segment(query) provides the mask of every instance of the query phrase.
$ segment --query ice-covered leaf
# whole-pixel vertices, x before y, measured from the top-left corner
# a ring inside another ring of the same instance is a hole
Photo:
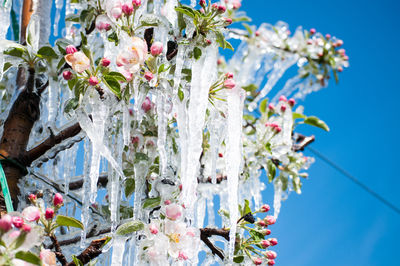
[[[15,254],[15,258],[19,259],[32,264],[37,265],[41,265],[41,261],[39,257],[35,254],[29,251],[19,251]]]
[[[117,228],[116,233],[118,235],[124,235],[131,234],[134,232],[139,231],[144,229],[144,225],[141,221],[137,221],[131,221],[123,224]]]
[[[125,185],[125,197],[127,198],[134,192],[135,188],[135,179],[133,178],[128,178],[127,180],[126,178]],[[125,172],[124,173],[125,175]]]
[[[330,130],[328,126],[325,122],[314,116],[309,116],[311,117],[307,117],[304,121],[305,124],[308,124],[313,126],[318,127],[326,131],[328,131]]]
[[[160,205],[161,199],[160,197],[155,197],[157,198],[149,198],[144,201],[143,206],[144,209],[148,208],[152,208],[151,209],[156,207]]]
[[[78,228],[83,230],[84,228],[83,224],[78,220],[72,217],[70,217],[62,215],[57,215],[56,220],[57,225],[60,226],[65,226]]]
[[[40,48],[37,53],[38,55],[39,56],[43,58],[47,58],[51,59],[58,58],[58,56],[56,52],[54,51],[52,47],[48,46],[44,46]]]

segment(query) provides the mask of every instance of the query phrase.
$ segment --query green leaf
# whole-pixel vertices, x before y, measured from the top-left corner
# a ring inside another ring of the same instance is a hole
[[[314,116],[310,116],[304,120],[304,123],[317,127],[318,127],[326,131],[328,131],[330,130],[326,123],[318,118]]]
[[[116,32],[115,31],[113,32],[109,35],[108,36],[108,41],[116,43],[115,44],[115,46],[117,46],[119,42],[118,36]]]
[[[250,213],[251,213],[251,210],[249,201],[246,199],[245,198],[245,202],[243,215]]]
[[[64,57],[61,57],[61,58],[58,64],[57,65],[57,69],[61,69],[65,64],[66,62]]]
[[[246,86],[241,87],[246,91],[251,92],[252,92],[256,90],[257,90],[258,87],[254,84],[250,84]]]
[[[224,209],[220,209],[218,212],[219,215],[224,216],[229,219],[230,217],[230,215],[228,211]]]
[[[270,183],[271,182],[272,182],[275,177],[276,173],[276,167],[274,163],[273,164],[272,160],[268,160],[267,163],[267,175]]]
[[[226,48],[231,50],[234,51],[234,49],[230,42],[229,42],[225,40],[225,46]]]
[[[8,49],[3,52],[4,54],[16,57],[22,57],[22,56],[26,50],[22,48],[18,47],[12,47]]]
[[[124,75],[123,75],[119,72],[110,72],[104,77],[108,77],[116,79],[116,80],[126,82],[126,79]]]
[[[64,112],[68,114],[69,113],[73,110],[74,110],[79,106],[79,102],[76,98],[72,98],[68,100],[67,101],[64,108]]]
[[[138,153],[135,154],[134,164],[135,162],[135,164],[141,161],[148,161],[149,159],[149,158],[146,154],[138,152]]]
[[[3,69],[3,73],[5,73],[11,66],[12,68],[12,64],[10,62],[6,62],[4,65]]]
[[[299,113],[293,112],[293,117],[294,121],[296,119],[305,119],[308,117],[304,115]]]
[[[82,262],[74,255],[72,255],[72,258],[76,266],[84,266]]]
[[[178,96],[181,102],[182,102],[184,98],[184,94],[180,87],[179,86],[178,92]]]
[[[251,25],[249,25],[246,23],[241,24],[245,27],[249,34],[249,37],[253,35],[253,31],[250,26]]]
[[[238,255],[240,256],[235,256],[233,259],[234,262],[237,263],[242,263],[244,260],[244,256],[242,255]]]
[[[195,47],[193,51],[194,55],[194,57],[196,60],[200,59],[200,58],[202,54],[202,50],[200,48],[196,47]]]
[[[72,217],[70,217],[62,215],[57,215],[56,220],[56,222],[58,226],[62,226],[75,227],[83,230],[84,228],[83,224],[78,220]]]
[[[116,78],[109,76],[105,76],[103,80],[107,87],[120,99],[121,97],[121,91],[120,84]]]
[[[21,233],[17,238],[13,244],[13,249],[17,249],[24,243],[26,239],[26,235],[28,234],[24,233]]]
[[[54,58],[58,58],[58,56],[56,52],[54,51],[52,47],[46,46],[44,46],[40,48],[37,53],[38,55],[39,56],[43,58],[48,58],[52,59]]]
[[[144,209],[148,208],[152,209],[160,205],[161,199],[160,197],[155,197],[157,198],[149,198],[144,201],[143,206]]]
[[[116,233],[118,235],[123,235],[130,234],[134,232],[139,231],[144,229],[144,224],[140,221],[134,220],[136,221],[130,221],[126,223],[123,224],[117,228]]]
[[[265,113],[267,109],[268,103],[268,98],[267,98],[263,100],[262,100],[260,104],[259,109],[261,113]]]
[[[194,18],[196,17],[196,13],[195,12],[191,7],[185,6],[181,6],[179,7],[175,7],[175,10],[180,13],[184,14],[190,17]]]
[[[226,48],[225,38],[223,34],[219,31],[214,32],[216,33],[217,40],[216,38],[216,40],[220,47],[224,49]]]
[[[125,185],[125,197],[127,198],[134,192],[135,188],[135,179],[133,178],[128,178],[127,180],[126,178]],[[125,173],[125,172],[123,173],[127,176]]]
[[[20,251],[15,254],[15,258],[19,259],[32,264],[37,265],[41,265],[41,261],[39,257],[35,254],[29,251]]]
[[[72,15],[68,15],[65,19],[65,21],[74,22],[79,23],[80,17],[78,14],[70,14]]]

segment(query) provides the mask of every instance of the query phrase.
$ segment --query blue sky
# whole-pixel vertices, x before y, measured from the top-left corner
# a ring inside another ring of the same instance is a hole
[[[399,113],[397,106],[400,93],[398,83],[398,79],[400,54],[398,52],[400,37],[398,30],[400,26],[399,14],[400,2],[384,0],[380,1],[309,1],[288,0],[284,1],[244,0],[243,8],[257,25],[266,22],[273,24],[279,20],[289,23],[292,33],[299,24],[308,29],[313,27],[323,33],[329,33],[343,39],[345,48],[350,58],[350,67],[341,74],[339,85],[331,83],[328,88],[307,97],[304,103],[306,114],[316,115],[328,123],[331,129],[329,133],[317,130],[304,129],[304,132],[316,134],[317,140],[312,146],[348,171],[396,205],[400,207],[400,180],[397,168],[398,152],[400,145],[397,136],[399,129]],[[305,181],[302,195],[291,194],[288,200],[284,203],[277,223],[271,229],[280,242],[275,249],[278,253],[277,265],[288,266],[323,266],[338,265],[353,266],[400,265],[398,261],[398,240],[400,236],[400,215],[385,206],[322,161],[318,157],[316,163],[311,167],[309,180]],[[263,197],[272,204],[273,188],[269,187]]]

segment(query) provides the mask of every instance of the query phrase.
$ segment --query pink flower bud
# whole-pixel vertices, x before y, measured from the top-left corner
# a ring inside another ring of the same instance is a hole
[[[122,7],[122,11],[126,16],[130,16],[133,12],[133,7],[132,3],[128,3],[130,2],[123,4]]]
[[[218,154],[219,158],[223,158],[223,155],[224,154],[220,153]]]
[[[181,260],[187,260],[188,258],[188,256],[184,253],[180,251],[178,255],[178,259]]]
[[[92,86],[96,86],[99,82],[97,78],[98,77],[92,76],[89,78],[89,84]]]
[[[212,4],[211,8],[212,6],[212,9],[217,10],[218,10],[218,5],[219,4],[216,3]]]
[[[157,56],[161,54],[163,51],[163,44],[160,42],[154,42],[151,47],[150,50],[150,51],[153,56]]]
[[[159,230],[158,229],[156,225],[152,224],[150,224],[149,229],[150,233],[153,234],[157,234]]]
[[[129,110],[129,115],[132,116],[133,116],[133,109],[129,108],[128,112]]]
[[[260,226],[265,227],[267,224],[263,221],[265,220],[260,220],[260,222],[259,220],[257,224]]]
[[[206,1],[204,0],[200,0],[199,3],[200,6],[204,7],[206,5]]]
[[[339,47],[343,45],[343,41],[341,40],[337,40],[335,44],[336,47]]]
[[[264,204],[261,208],[261,212],[268,212],[270,210],[270,206],[268,204]],[[277,125],[275,124],[271,124],[271,126],[273,125]]]
[[[63,72],[63,77],[65,80],[69,80],[72,79],[73,75],[71,71],[66,70],[66,71]]]
[[[226,11],[226,7],[222,5],[219,5],[218,8],[218,12],[223,13]]]
[[[268,259],[272,260],[276,258],[277,257],[277,253],[273,251],[267,251],[265,254]]]
[[[240,8],[241,7],[241,3],[238,1],[234,1],[233,4],[233,9],[235,9],[235,10]]]
[[[260,32],[258,31],[256,31],[255,34],[256,37],[260,36]]]
[[[287,107],[285,106],[287,105],[282,105],[280,109],[282,112],[285,112]]]
[[[30,194],[28,197],[31,202],[33,202],[37,200],[37,198],[35,194]]]
[[[268,109],[271,111],[274,111],[275,109],[275,107],[272,103],[268,105]]]
[[[61,206],[63,203],[63,198],[61,194],[60,193],[56,193],[53,199],[53,205],[56,206]]]
[[[207,45],[211,45],[212,43],[212,41],[208,39],[205,40],[205,41]]]
[[[0,230],[4,232],[8,232],[12,227],[12,217],[9,215],[7,214],[3,216],[0,220]]]
[[[342,72],[343,70],[343,69],[340,65],[337,69],[338,72]]]
[[[142,110],[146,113],[152,109],[153,105],[153,104],[150,99],[151,98],[147,97],[146,98],[143,102],[141,106]]]
[[[220,65],[224,62],[220,59],[217,60],[217,65]]]
[[[278,127],[279,127],[279,125],[275,123],[270,123],[270,127],[274,128],[274,129]],[[268,205],[267,205],[268,207],[270,206]],[[268,208],[268,210],[269,210],[269,209]]]
[[[131,143],[134,144],[139,144],[140,140],[139,137],[135,136],[137,137],[132,137],[131,139]]]
[[[345,49],[341,48],[343,49],[339,49],[338,52],[340,55],[344,56],[345,54]]]
[[[230,18],[224,18],[225,22],[229,25],[233,23],[233,20]]]
[[[112,16],[116,19],[119,19],[122,15],[122,7],[120,3],[117,3],[111,10],[110,12]]]
[[[151,81],[153,78],[153,74],[151,72],[147,71],[146,71],[144,76],[147,81]]]
[[[140,5],[141,7],[141,0],[133,0],[132,3],[135,8],[139,7]]]
[[[293,107],[295,105],[296,101],[292,98],[288,100],[288,104]]]
[[[233,89],[236,85],[235,81],[234,80],[230,78],[230,79],[225,80],[224,83],[224,87],[229,89]]]
[[[263,247],[263,248],[267,248],[271,245],[269,241],[267,240],[263,240],[262,239],[261,244]]]
[[[315,28],[311,28],[313,29],[310,29],[310,34],[312,35],[316,33],[316,29]]]
[[[273,260],[269,260],[268,262],[268,266],[269,265],[271,266],[275,264],[275,261]]]
[[[282,130],[282,128],[278,126],[279,127],[277,127],[274,129],[276,133],[280,133]]]
[[[29,206],[23,210],[22,215],[25,220],[29,222],[33,222],[39,220],[40,218],[40,211],[37,207],[33,206]]]
[[[266,237],[266,235],[270,235],[271,234],[271,230],[269,229],[265,229],[264,231],[263,229],[263,233]]]
[[[278,242],[276,238],[271,238],[267,240],[270,242],[271,246],[274,246],[278,244]]]
[[[111,22],[107,15],[98,15],[95,22],[96,29],[100,31],[107,31],[111,29]]]
[[[101,63],[102,66],[104,67],[108,67],[110,65],[111,61],[107,58],[102,58]]]
[[[45,218],[48,220],[52,219],[54,216],[54,210],[51,208],[46,208],[45,214]]]
[[[65,48],[67,49],[65,50],[67,54],[73,54],[78,51],[76,47],[73,45],[69,45]]]
[[[311,39],[308,39],[307,42],[308,45],[311,45],[313,43]]]
[[[343,58],[343,60],[348,61],[349,59],[350,58],[346,55],[344,55]]]
[[[170,200],[166,200],[165,199],[164,204],[167,205],[171,204],[171,201]]]
[[[257,265],[261,265],[262,263],[262,259],[258,258],[254,258],[253,261],[254,264]]]
[[[28,224],[23,224],[22,229],[24,232],[29,233],[31,230],[31,226]]]
[[[330,34],[326,34],[325,37],[328,41],[331,37],[331,35]]]
[[[275,224],[276,220],[277,219],[273,216],[268,215],[267,217],[266,215],[265,221],[266,221],[268,225],[272,225]]]
[[[173,220],[177,220],[182,214],[182,207],[176,204],[171,204],[166,206],[166,215],[169,219]]]
[[[12,221],[13,225],[17,228],[21,228],[24,224],[23,218],[17,216],[13,216],[15,217],[12,217]]]
[[[226,78],[231,79],[234,77],[234,74],[230,72],[227,72],[225,75]]]
[[[287,98],[283,95],[279,97],[279,101],[283,101],[286,102],[287,100]]]

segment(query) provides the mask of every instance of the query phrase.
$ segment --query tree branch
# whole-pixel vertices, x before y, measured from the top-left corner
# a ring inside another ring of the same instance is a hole
[[[58,144],[69,138],[73,137],[77,135],[81,132],[81,128],[79,124],[80,123],[75,123],[75,124],[63,130],[58,134],[54,136],[53,134],[49,135],[51,136],[42,142],[42,143],[28,151],[27,152],[24,159],[26,165],[29,165],[34,161],[43,155],[49,150]]]
[[[101,230],[97,231],[96,230],[96,226],[95,226],[86,234],[86,238],[90,238],[100,236],[111,232],[111,227],[105,228]],[[58,242],[60,246],[66,246],[78,243],[81,239],[81,237],[80,235],[73,238],[59,241]],[[51,249],[55,246],[52,244],[47,247],[49,249]]]
[[[99,256],[102,252],[102,248],[109,238],[108,237],[104,237],[104,238],[93,240],[88,248],[85,249],[81,254],[77,256],[77,259],[81,261],[84,265],[88,263],[93,259]],[[68,263],[67,266],[72,266],[76,265],[74,261]]]
[[[294,152],[302,151],[309,145],[315,141],[315,136],[313,135],[307,137],[307,136],[300,134],[297,133],[297,139],[294,141],[296,142],[293,146],[292,148]]]
[[[67,261],[63,253],[62,252],[61,248],[55,235],[51,235],[50,238],[52,242],[56,252],[55,253],[56,256],[58,260],[62,265],[63,266],[67,265],[68,262]]]
[[[229,235],[230,231],[225,229],[207,228],[203,228],[201,229],[200,230],[200,239],[209,247],[212,252],[212,254],[216,255],[222,259],[220,260],[224,260],[224,254],[222,250],[214,245],[209,239],[211,236],[215,235],[223,237],[228,241],[229,241]]]

